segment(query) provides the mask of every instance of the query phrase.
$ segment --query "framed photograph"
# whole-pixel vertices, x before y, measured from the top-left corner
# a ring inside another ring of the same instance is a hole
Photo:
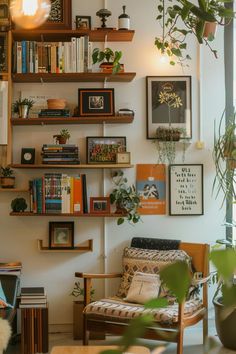
[[[71,29],[72,27],[72,11],[71,0],[51,0],[51,11],[49,17],[45,23],[41,26],[40,25],[40,29],[63,29],[61,30],[67,29]]]
[[[116,162],[116,157],[117,153],[122,153],[126,151],[126,137],[87,137],[87,163],[90,164],[115,164]]]
[[[130,152],[118,152],[116,155],[116,163],[121,164],[130,164],[131,160],[131,156]]]
[[[21,153],[21,164],[34,164],[35,162],[35,149],[33,148],[22,148]]]
[[[7,49],[8,47],[7,32],[0,32],[0,73],[6,73],[8,70],[8,54],[7,56],[8,51]]]
[[[90,213],[95,214],[105,214],[110,213],[110,201],[109,197],[91,197],[90,200]]]
[[[76,16],[76,29],[91,29],[91,16]]]
[[[169,122],[173,128],[182,128],[184,131],[180,137],[188,139],[192,137],[192,124],[191,101],[191,76],[146,76],[146,87],[147,95],[146,93],[147,107],[147,139],[154,139],[155,137],[156,129],[160,127],[164,128],[169,127]]]
[[[178,216],[195,215],[203,215],[204,211],[203,190],[203,164],[176,164],[169,166],[169,214]]]
[[[74,249],[74,222],[49,222],[49,248],[52,249]]]
[[[79,116],[112,116],[115,114],[114,105],[114,88],[102,89],[90,89],[86,88],[84,89],[78,89],[78,100],[79,112]]]

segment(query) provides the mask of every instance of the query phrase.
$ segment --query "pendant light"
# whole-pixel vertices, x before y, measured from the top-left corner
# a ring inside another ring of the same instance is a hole
[[[46,21],[49,16],[51,8],[51,0],[12,0],[10,6],[10,11],[13,22],[20,27],[24,29],[33,29],[38,27],[42,25]]]

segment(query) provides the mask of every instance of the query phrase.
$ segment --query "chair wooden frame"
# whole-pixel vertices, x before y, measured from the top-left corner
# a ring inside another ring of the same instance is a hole
[[[147,328],[146,332],[142,338],[153,339],[177,343],[177,354],[183,354],[183,339],[184,329],[187,327],[192,326],[202,320],[203,322],[203,344],[208,334],[208,288],[207,281],[202,281],[203,285],[202,296],[203,308],[195,314],[187,318],[184,317],[184,302],[179,305],[178,322],[167,326],[158,324],[158,325],[152,328]],[[128,325],[128,322],[122,322],[117,319],[117,323],[115,320],[110,321],[98,319],[96,316],[92,317],[90,313],[88,318],[84,312],[84,319],[83,342],[84,345],[88,345],[89,331],[96,332],[101,332],[105,334],[122,335],[125,329]],[[192,263],[196,272],[202,273],[202,278],[208,280],[209,270],[209,245],[207,244],[189,243],[181,242],[179,248],[180,249],[185,251],[188,255],[192,257]],[[84,306],[88,305],[91,301],[90,294],[92,279],[107,279],[123,276],[119,273],[103,274],[95,274],[76,272],[75,276],[84,279]]]

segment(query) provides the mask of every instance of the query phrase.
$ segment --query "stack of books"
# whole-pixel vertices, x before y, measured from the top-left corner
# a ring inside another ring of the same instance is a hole
[[[13,275],[15,275],[20,276],[22,267],[22,263],[20,262],[10,262],[8,263],[0,263],[0,274]]]
[[[38,117],[41,118],[60,117],[68,117],[70,116],[70,112],[69,109],[40,109],[42,110],[38,113]]]
[[[47,306],[47,299],[44,287],[22,287],[21,290],[20,300],[19,307],[22,308],[46,308]]]
[[[73,144],[44,144],[42,148],[42,163],[45,164],[67,165],[74,164],[80,164],[79,151],[79,147]]]

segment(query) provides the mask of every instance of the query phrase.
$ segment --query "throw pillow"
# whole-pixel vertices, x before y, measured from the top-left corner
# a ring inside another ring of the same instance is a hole
[[[161,284],[159,275],[155,274],[150,274],[138,272],[136,272],[133,277],[127,296],[124,300],[131,302],[142,304],[143,304],[150,300],[158,297],[159,292],[160,288],[160,284]]]
[[[0,282],[0,308],[13,307],[11,304],[8,304],[4,291],[2,287],[1,280]]]

